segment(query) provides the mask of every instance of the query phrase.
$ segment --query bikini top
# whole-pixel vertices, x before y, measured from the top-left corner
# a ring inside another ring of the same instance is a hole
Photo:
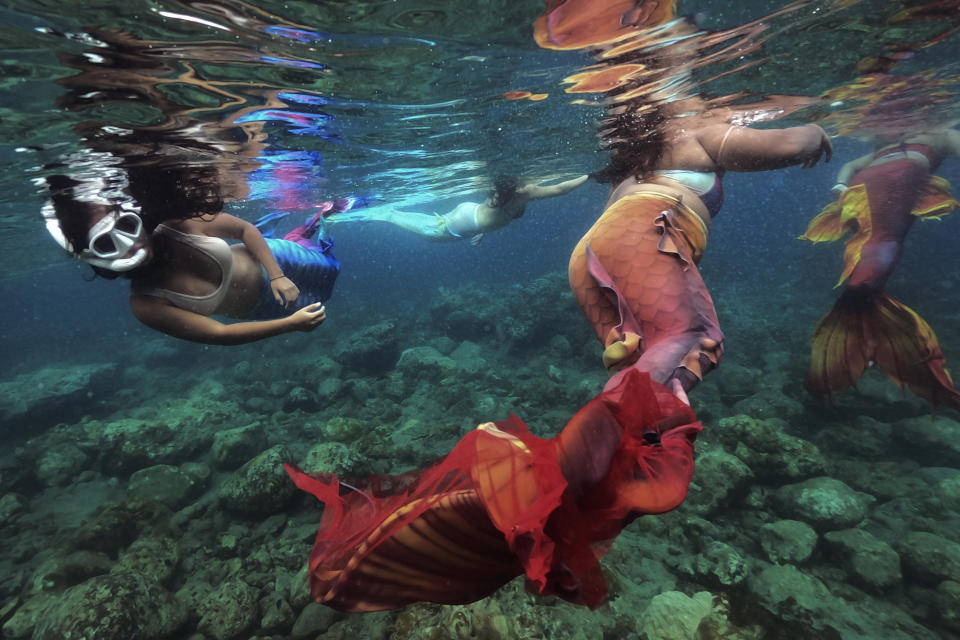
[[[721,180],[716,173],[708,171],[676,170],[655,170],[654,174],[680,183],[695,193],[703,202],[712,218],[718,214],[724,198]]]
[[[220,238],[184,233],[162,224],[157,226],[154,235],[159,235],[193,248],[207,256],[219,266],[221,273],[220,286],[210,294],[202,296],[195,296],[155,287],[132,286],[132,293],[164,298],[176,307],[206,316],[214,314],[228,294],[232,273],[232,253],[228,244]]]
[[[876,152],[870,166],[876,166],[889,162],[900,160],[909,160],[925,164],[928,170],[932,172],[937,169],[943,158],[935,149],[927,145],[902,143],[882,148]]]

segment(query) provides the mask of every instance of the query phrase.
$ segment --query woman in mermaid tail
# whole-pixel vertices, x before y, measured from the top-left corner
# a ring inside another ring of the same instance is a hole
[[[325,214],[336,206],[326,202],[311,220],[289,233],[284,239],[266,238],[254,224],[219,211],[225,200],[246,196],[246,182],[209,166],[166,168],[123,168],[120,159],[106,152],[83,151],[67,159],[73,170],[69,175],[54,175],[44,179],[51,195],[42,211],[47,230],[58,244],[75,257],[93,266],[97,274],[111,279],[125,274],[131,282],[130,302],[133,313],[144,324],[175,337],[208,344],[234,345],[251,342],[292,331],[313,331],[325,318],[324,301],[330,297],[339,269],[329,239],[313,240]],[[233,317],[244,321],[224,324],[213,315]],[[349,208],[349,201],[343,201],[340,208]]]
[[[589,177],[585,175],[553,185],[523,184],[512,176],[500,176],[494,180],[493,188],[483,203],[463,202],[444,215],[432,215],[391,209],[383,210],[378,208],[331,215],[328,222],[335,223],[357,221],[378,221],[392,224],[430,240],[451,241],[469,238],[474,245],[480,242],[484,234],[502,228],[522,216],[529,201],[555,197],[566,194],[587,181]]]
[[[73,127],[84,147],[61,158],[53,167],[57,172],[42,179],[49,196],[42,213],[48,232],[65,251],[92,266],[97,274],[112,279],[124,274],[131,282],[130,304],[134,315],[146,325],[175,337],[210,344],[242,344],[293,331],[312,331],[326,318],[322,302],[330,297],[339,268],[328,240],[312,240],[331,204],[285,239],[265,238],[256,225],[222,212],[225,202],[247,198],[250,189],[246,175],[258,167],[268,140],[263,121],[244,119],[262,105],[284,107],[275,89],[241,109],[226,108],[237,103],[227,100],[217,118],[186,96],[165,91],[169,68],[155,53],[161,49],[176,59],[178,43],[142,40],[125,30],[93,29],[78,38],[92,48],[88,52],[60,54],[63,64],[78,71],[57,80],[67,91],[56,100],[59,107],[72,112],[92,113],[95,106],[99,118],[141,107],[162,116],[137,125],[98,120],[80,121]],[[180,78],[200,92],[207,86],[202,78]],[[225,323],[211,316],[226,316],[244,321]]]
[[[696,267],[705,249],[709,229],[723,202],[721,179],[726,171],[762,171],[796,165],[812,167],[823,155],[828,162],[832,151],[829,139],[821,128],[811,124],[789,128],[758,130],[730,123],[733,113],[725,108],[708,109],[700,98],[689,98],[640,112],[625,106],[610,118],[607,136],[614,140],[611,164],[596,177],[613,185],[603,213],[574,249],[569,266],[569,278],[574,295],[604,346],[603,361],[612,375],[606,388],[617,386],[626,370],[646,371],[654,381],[666,385],[681,399],[721,360],[723,338],[711,297]]]
[[[905,239],[915,219],[938,219],[958,207],[947,181],[933,174],[948,155],[960,156],[960,131],[946,127],[901,137],[882,136],[875,151],[843,165],[833,189],[839,199],[827,206],[811,223],[802,238],[815,242],[836,240],[851,231],[844,254],[845,268],[837,285],[847,284],[831,311],[820,320],[813,336],[811,366],[805,384],[812,393],[825,397],[854,385],[871,363],[875,363],[902,388],[906,386],[932,403],[960,409],[960,396],[946,368],[944,354],[932,329],[917,313],[885,292],[885,286],[902,254]]]

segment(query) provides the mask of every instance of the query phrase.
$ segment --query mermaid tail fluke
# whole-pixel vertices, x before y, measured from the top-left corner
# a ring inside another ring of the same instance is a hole
[[[848,288],[839,298],[830,312],[822,318],[814,333],[811,366],[806,381],[806,388],[816,395],[827,396],[844,390],[856,384],[869,364],[874,363],[902,389],[906,387],[935,406],[942,404],[960,410],[960,396],[945,365],[944,355],[933,330],[916,312],[887,294]]]
[[[693,469],[692,444],[701,427],[688,407],[644,374],[631,370],[618,387],[600,394],[575,415],[556,439],[536,438],[516,416],[498,424],[486,423],[466,435],[446,458],[431,468],[401,476],[373,478],[364,490],[349,487],[330,475],[309,475],[291,466],[286,468],[298,487],[318,497],[326,506],[309,564],[311,591],[316,601],[344,611],[372,611],[394,608],[415,602],[466,603],[485,597],[517,575],[526,574],[529,591],[556,595],[594,608],[602,603],[607,591],[598,561],[622,528],[637,516],[671,509],[684,499]]]

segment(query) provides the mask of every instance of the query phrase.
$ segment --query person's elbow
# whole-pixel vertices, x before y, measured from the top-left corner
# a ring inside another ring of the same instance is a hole
[[[196,318],[178,311],[172,313],[165,307],[133,300],[131,305],[134,316],[144,325],[154,330],[175,338],[197,343],[213,345],[232,345],[241,343],[230,330],[230,326],[203,316]]]

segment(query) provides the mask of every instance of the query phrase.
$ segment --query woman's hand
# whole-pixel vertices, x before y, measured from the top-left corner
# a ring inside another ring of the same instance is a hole
[[[831,189],[831,191],[835,197],[839,198],[845,193],[848,188],[847,184],[837,182]]]
[[[270,284],[275,300],[287,309],[291,308],[295,303],[299,296],[299,288],[288,278],[284,276],[271,280]]]
[[[807,156],[803,161],[801,165],[802,168],[811,168],[818,162],[821,156],[824,156],[824,162],[829,162],[832,157],[832,144],[827,134],[820,126],[813,124],[809,124],[808,127],[813,127],[819,132],[820,138],[819,144],[814,151]]]
[[[319,302],[308,305],[292,314],[288,318],[294,329],[298,331],[308,332],[312,331],[324,321],[326,317],[324,304]]]

